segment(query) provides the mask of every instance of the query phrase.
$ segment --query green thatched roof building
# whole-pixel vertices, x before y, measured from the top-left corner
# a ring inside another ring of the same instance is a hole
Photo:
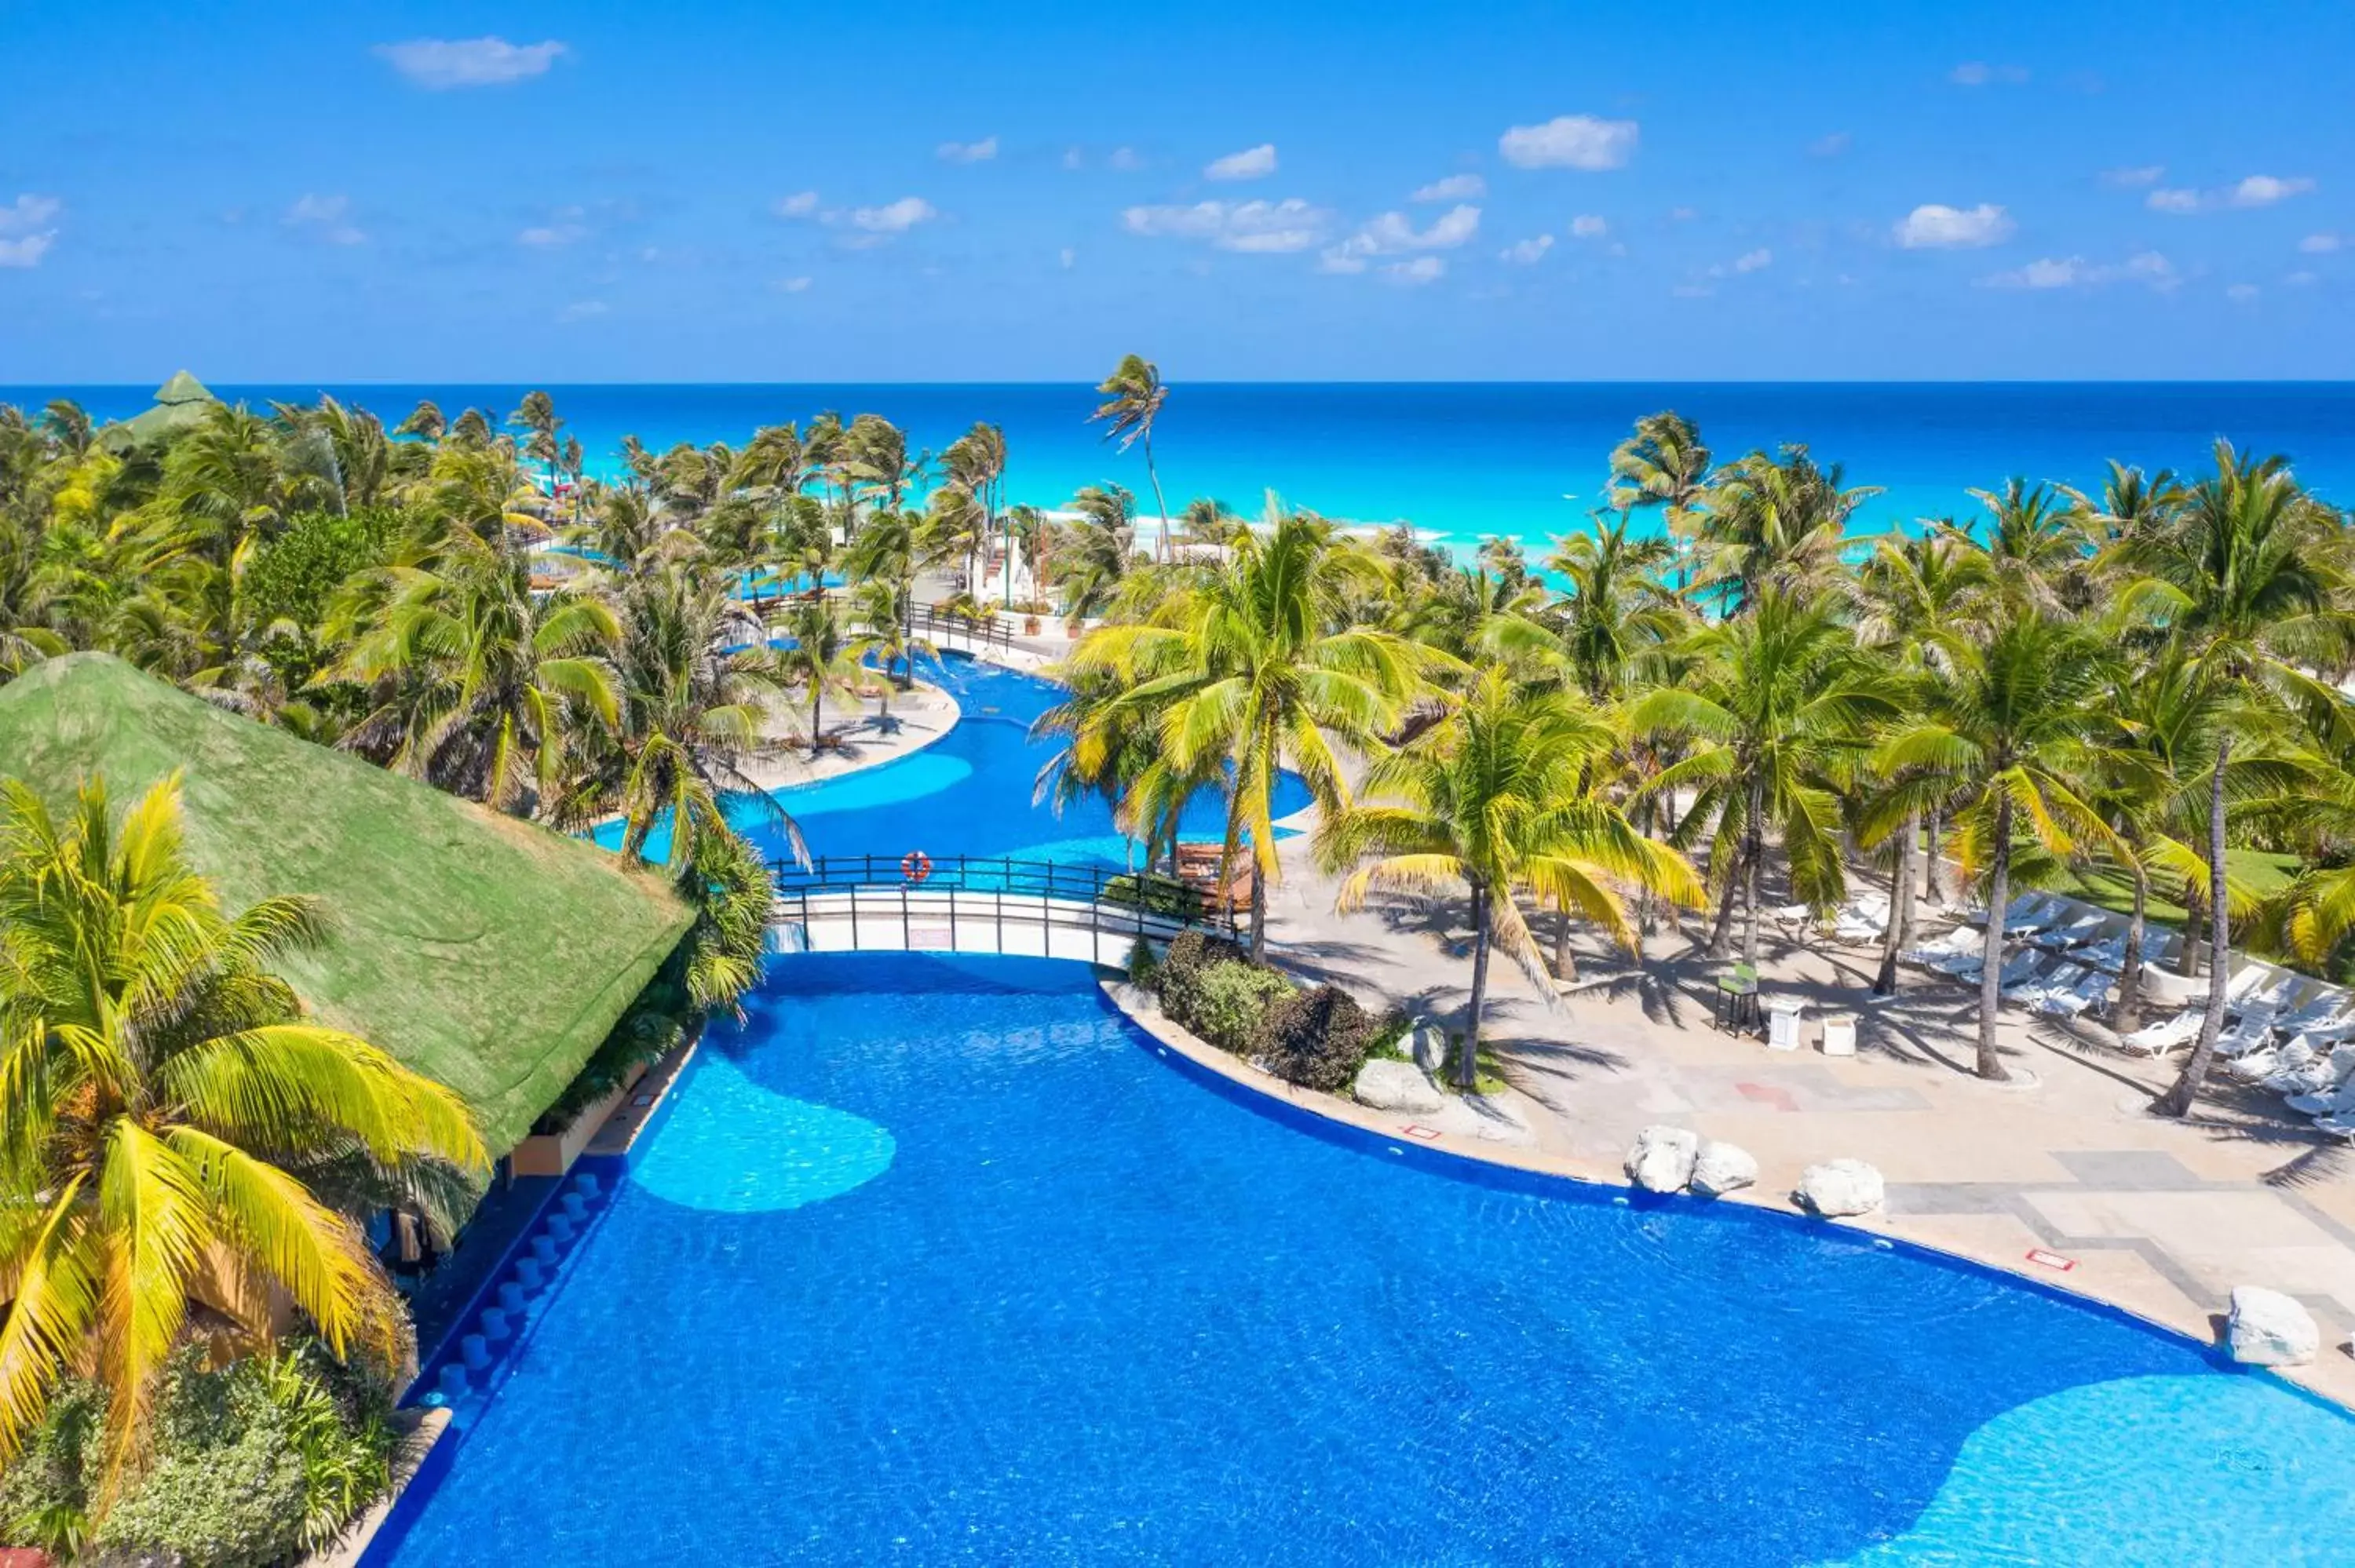
[[[468,1097],[495,1151],[509,1150],[577,1073],[684,935],[692,915],[665,886],[589,844],[498,815],[431,788],[212,706],[104,654],[80,653],[40,664],[0,690],[0,774],[22,779],[59,807],[87,775],[102,774],[118,804],[178,768],[191,855],[233,908],[270,894],[311,894],[325,901],[337,931],[327,948],[288,960],[282,970],[320,1018],[368,1038]]]
[[[101,439],[116,450],[159,441],[195,427],[219,400],[185,368],[158,389],[154,406],[127,420],[105,427]]]

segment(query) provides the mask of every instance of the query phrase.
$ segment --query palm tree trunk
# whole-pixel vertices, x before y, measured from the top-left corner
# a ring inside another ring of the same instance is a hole
[[[1552,962],[1552,971],[1557,983],[1572,983],[1576,980],[1575,961],[1571,946],[1572,916],[1566,903],[1559,906],[1557,927]]]
[[[1998,1051],[1996,1033],[2000,1003],[2000,973],[2002,966],[2005,916],[2008,904],[2012,802],[2008,795],[1999,799],[1993,839],[1993,853],[1981,980],[1981,998],[1976,1071],[1980,1077],[1994,1082],[2008,1081],[2009,1075]]]
[[[1155,465],[1148,426],[1143,433],[1143,443],[1149,482],[1154,493],[1160,521],[1156,544],[1156,559],[1171,560],[1169,518]]]
[[[1879,996],[1893,995],[1897,988],[1898,959],[1910,921],[1912,900],[1912,855],[1917,823],[1910,815],[1904,826],[1899,848],[1899,859],[1892,883],[1891,908],[1884,932],[1880,967],[1871,988],[1872,994]]]
[[[1465,1032],[1458,1062],[1458,1085],[1466,1093],[1477,1088],[1477,1052],[1486,996],[1490,946],[1487,890],[1478,880],[1471,884],[1472,917],[1475,941],[1473,976]]]
[[[1939,876],[1939,852],[1941,812],[1934,809],[1929,814],[1926,823],[1925,865],[1923,881],[1923,897],[1935,906],[1944,906],[1945,900]]]
[[[2232,734],[2228,728],[2219,740],[2211,789],[2209,835],[2210,865],[2208,917],[2211,928],[2209,997],[2193,1051],[2177,1082],[2153,1108],[2162,1114],[2179,1118],[2189,1114],[2205,1083],[2227,1009],[2230,960],[2230,917],[2227,896],[2227,833],[2225,780]]]
[[[1252,863],[1252,927],[1250,955],[1252,963],[1264,962],[1266,945],[1266,876],[1254,854]]]
[[[823,682],[814,674],[812,679],[813,694],[813,704],[811,735],[812,755],[815,757],[819,751],[822,738],[822,720]]]
[[[1743,962],[1754,966],[1758,960],[1760,917],[1758,885],[1763,852],[1763,782],[1753,778],[1751,787],[1750,810],[1745,834],[1744,872],[1744,898],[1746,923],[1743,948]]]
[[[2141,996],[2149,877],[2137,854],[2133,863],[2133,899],[2116,1001],[2111,1012],[2111,1028],[2119,1035],[2133,1033],[2141,1027]]]
[[[1728,868],[1723,890],[1704,952],[1710,958],[1723,958],[1727,953],[1732,926],[1732,916],[1740,894],[1743,847],[1738,843],[1727,852],[1732,857]]]

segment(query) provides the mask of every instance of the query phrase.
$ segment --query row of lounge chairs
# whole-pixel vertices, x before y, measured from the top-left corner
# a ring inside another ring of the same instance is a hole
[[[2355,1139],[2355,993],[2263,964],[2248,962],[2227,981],[2227,1025],[2217,1049],[2227,1076],[2282,1096],[2291,1112],[2310,1118],[2324,1131]],[[2005,933],[2009,950],[1998,980],[2001,995],[2046,1016],[2074,1018],[2105,1004],[2125,959],[2126,934],[2112,930],[2115,917],[2066,899],[2030,893],[2006,907]],[[1984,911],[1903,956],[1911,962],[1974,984],[1984,975]],[[2157,1056],[2189,1044],[2198,1035],[2206,1008],[2205,988],[2179,1010],[2121,1037],[2124,1049]],[[2180,937],[2170,932],[2144,954],[2151,969],[2169,969],[2179,953]]]

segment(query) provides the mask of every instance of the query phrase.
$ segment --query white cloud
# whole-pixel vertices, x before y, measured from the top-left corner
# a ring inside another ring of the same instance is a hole
[[[1844,130],[1825,135],[1809,143],[1807,149],[1810,155],[1821,158],[1835,157],[1846,152],[1852,143],[1851,133]]]
[[[0,207],[0,268],[21,270],[37,266],[55,243],[58,229],[48,226],[62,210],[63,204],[58,197],[22,193],[12,202]]]
[[[552,40],[517,46],[495,36],[465,40],[423,39],[376,46],[373,52],[415,85],[432,90],[504,84],[543,75],[569,50],[563,43]]]
[[[1295,197],[1277,202],[1256,200],[1237,204],[1210,200],[1187,206],[1141,206],[1127,207],[1123,214],[1124,227],[1133,234],[1205,241],[1219,249],[1242,252],[1274,253],[1301,251],[1317,244],[1329,229],[1332,213]]]
[[[1065,170],[1075,171],[1083,168],[1085,160],[1084,154],[1081,147],[1075,145],[1066,149],[1061,157],[1061,165]]]
[[[1895,226],[1894,234],[1898,244],[1906,249],[1958,249],[1984,247],[1998,243],[2010,236],[2015,226],[2003,207],[1984,203],[1966,210],[1937,203],[1919,206]]]
[[[808,190],[781,198],[773,206],[773,210],[780,217],[795,218],[808,217],[816,215],[819,204],[819,194],[814,190]]]
[[[826,215],[826,221],[845,223],[864,232],[880,235],[897,235],[938,217],[938,210],[922,198],[910,196],[881,206],[858,207]]]
[[[2225,198],[2228,205],[2236,207],[2259,207],[2270,206],[2293,196],[2309,192],[2315,188],[2315,181],[2307,177],[2282,177],[2262,175],[2253,175],[2243,179],[2230,190]]]
[[[1569,233],[1575,238],[1591,238],[1602,237],[1608,233],[1609,226],[1607,220],[1600,215],[1582,214],[1572,218],[1569,227]]]
[[[2154,185],[2165,174],[2165,166],[2161,164],[2114,168],[2104,172],[2101,177],[2104,183],[2114,186],[2128,188]]]
[[[1684,222],[1695,220],[1699,216],[1697,208],[1688,206],[1680,206],[1670,208],[1666,217],[1672,222]]]
[[[1408,217],[1396,211],[1383,213],[1361,228],[1356,235],[1325,253],[1321,264],[1323,270],[1339,272],[1363,271],[1367,257],[1452,249],[1469,241],[1477,232],[1481,208],[1467,204],[1455,207],[1434,220],[1428,228],[1418,230]]]
[[[1541,124],[1512,127],[1499,137],[1499,152],[1508,163],[1521,168],[1566,167],[1593,171],[1623,167],[1636,150],[1640,126],[1635,121],[1608,121],[1583,114],[1561,116]]]
[[[346,195],[322,196],[307,193],[294,202],[282,219],[282,225],[309,234],[323,242],[341,246],[357,245],[366,241],[366,234],[349,220],[350,202]]]
[[[1955,84],[1967,87],[1980,87],[1997,83],[2007,85],[2021,85],[2029,81],[2030,74],[2027,68],[2016,65],[1993,65],[1981,61],[1967,61],[1956,66],[1949,72],[1949,79]]]
[[[957,164],[972,164],[995,160],[999,149],[997,138],[993,134],[978,141],[964,143],[950,142],[940,143],[935,150],[937,155],[942,161]]]
[[[2167,257],[2154,250],[2133,254],[2120,263],[2094,263],[2081,256],[2038,259],[2020,268],[1990,275],[1978,281],[1983,287],[2034,291],[2097,287],[2115,282],[2140,282],[2158,291],[2168,291],[2180,284],[2180,275]]]
[[[770,285],[774,291],[791,294],[805,292],[812,286],[814,280],[805,275],[777,279]]]
[[[2299,241],[2297,249],[2302,254],[2326,254],[2338,251],[2345,242],[2343,237],[2333,233],[2317,233],[2306,237]]]
[[[1145,158],[1131,147],[1124,145],[1114,149],[1107,157],[1107,166],[1116,172],[1135,172],[1145,168]]]
[[[1531,265],[1540,260],[1550,249],[1555,241],[1550,234],[1540,235],[1516,242],[1499,253],[1499,260],[1512,265]]]
[[[1387,265],[1382,270],[1391,281],[1405,285],[1415,286],[1430,283],[1443,275],[1447,268],[1444,260],[1439,257],[1425,255],[1405,261]]]
[[[1770,249],[1759,248],[1744,253],[1721,267],[1711,268],[1711,275],[1741,275],[1763,270],[1772,264],[1773,254]]]
[[[2227,298],[2236,303],[2246,303],[2258,298],[2262,291],[2255,285],[2243,282],[2229,285],[2224,291]]]
[[[2319,281],[2319,274],[2308,270],[2301,270],[2286,274],[2283,281],[2286,285],[2296,287],[2308,287]]]
[[[1456,201],[1478,199],[1486,196],[1487,190],[1485,179],[1477,174],[1465,173],[1444,177],[1422,186],[1413,192],[1410,199],[1418,202]]]
[[[2203,191],[2186,188],[2153,189],[2145,203],[2151,209],[2180,217],[2222,208],[2262,208],[2314,190],[2317,182],[2310,178],[2252,175],[2228,186]]]
[[[591,231],[582,219],[585,214],[580,207],[568,207],[553,211],[548,223],[526,228],[517,234],[517,242],[529,248],[549,249],[568,246],[588,236]]]
[[[1076,250],[1069,246],[1060,249],[1059,253],[1059,261],[1060,268],[1067,270],[1072,269],[1076,262]]]
[[[603,301],[591,300],[574,302],[567,306],[559,313],[558,320],[562,323],[570,323],[599,317],[609,313],[610,307]]]
[[[1240,181],[1262,178],[1274,174],[1278,167],[1276,149],[1273,143],[1263,143],[1256,146],[1215,159],[1203,169],[1204,177],[1216,181]]]

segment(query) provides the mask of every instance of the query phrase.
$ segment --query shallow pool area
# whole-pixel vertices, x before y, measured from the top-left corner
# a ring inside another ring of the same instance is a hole
[[[463,1414],[451,1468],[388,1555],[403,1568],[527,1558],[577,1563],[2344,1563],[2355,1536],[2355,1421],[2118,1313],[1862,1234],[1748,1208],[1643,1200],[1338,1132],[1180,1065],[1108,1005],[1086,968],[1045,960],[888,955],[781,959],[739,1027],[713,1031],[631,1173],[570,1254],[491,1398]]]

